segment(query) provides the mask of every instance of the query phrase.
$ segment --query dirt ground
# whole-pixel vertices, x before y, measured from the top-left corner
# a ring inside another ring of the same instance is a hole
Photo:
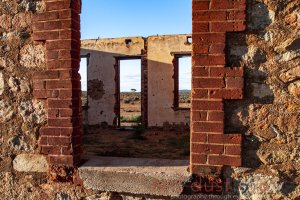
[[[143,130],[143,128],[138,129],[134,130],[123,130],[109,129],[89,128],[88,131],[85,131],[84,138],[84,149],[85,155],[90,156],[102,156],[125,157],[155,158],[174,159],[189,159],[189,151],[190,145],[189,139],[190,139],[188,130],[167,130]]]
[[[141,110],[141,96],[139,92],[128,92],[126,93],[121,93],[121,128],[117,129],[110,128],[88,127],[84,127],[84,151],[86,156],[102,156],[125,157],[155,158],[174,159],[189,159],[190,149],[190,136],[188,127],[150,129],[146,129],[140,124]],[[180,101],[181,105],[188,106],[190,97],[189,93],[180,96]]]

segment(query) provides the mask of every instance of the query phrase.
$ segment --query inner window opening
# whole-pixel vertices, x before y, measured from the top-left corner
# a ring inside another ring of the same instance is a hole
[[[120,127],[133,127],[141,125],[142,120],[141,111],[141,59],[132,59],[130,60],[120,60],[120,102],[119,100],[120,106],[120,116],[119,120]]]
[[[81,99],[82,103],[82,107],[84,107],[88,106],[87,93],[87,71],[88,61],[88,57],[86,56],[82,56],[80,60],[80,67],[79,72],[81,79],[81,87],[82,97]]]
[[[191,56],[182,56],[184,57],[179,57],[178,64],[178,89],[178,107],[181,108],[190,108],[191,100]]]

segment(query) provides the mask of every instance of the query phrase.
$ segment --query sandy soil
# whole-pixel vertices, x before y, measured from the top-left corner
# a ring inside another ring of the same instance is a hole
[[[185,131],[175,130],[171,131],[155,130],[147,130],[139,134],[139,131],[135,131],[107,129],[94,129],[90,128],[84,135],[84,150],[86,155],[89,156],[93,155],[100,156],[130,157],[151,158],[179,159],[189,159],[189,131]]]

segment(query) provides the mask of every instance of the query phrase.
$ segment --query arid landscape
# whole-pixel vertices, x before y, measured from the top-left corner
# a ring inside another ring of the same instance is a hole
[[[120,95],[120,113],[121,117],[120,118],[121,126],[135,126],[141,123],[141,93],[139,92],[122,92]]]

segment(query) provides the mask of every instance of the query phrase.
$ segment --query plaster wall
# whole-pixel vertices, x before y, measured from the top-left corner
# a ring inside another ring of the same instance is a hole
[[[172,62],[174,57],[170,52],[187,52],[191,51],[192,46],[186,43],[188,35],[166,35],[162,36],[152,36],[148,37],[148,126],[162,126],[168,124],[173,124],[177,125],[182,124],[189,124],[189,120],[190,116],[189,114],[190,110],[179,110],[175,111],[173,108],[174,90],[174,67]]]

